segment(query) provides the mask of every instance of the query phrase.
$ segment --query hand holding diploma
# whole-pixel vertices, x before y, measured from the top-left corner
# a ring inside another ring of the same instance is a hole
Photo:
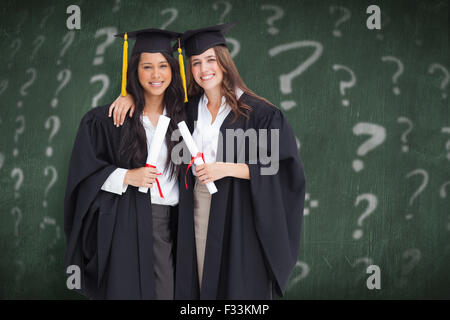
[[[187,127],[186,123],[183,121],[177,124],[180,130],[180,132],[191,154],[194,159],[194,163],[197,165],[200,165],[205,163],[201,153],[199,152],[198,148],[195,143]],[[206,184],[206,186],[211,195],[217,192],[217,189],[214,183],[215,182],[210,182]]]

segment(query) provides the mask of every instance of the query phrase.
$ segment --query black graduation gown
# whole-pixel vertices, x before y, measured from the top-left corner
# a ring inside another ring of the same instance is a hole
[[[244,93],[240,99],[253,109],[248,120],[242,116],[232,124],[234,113],[230,112],[220,128],[223,138],[222,146],[219,139],[218,153],[223,152],[222,162],[226,160],[226,129],[279,129],[279,172],[275,175],[261,175],[260,170],[263,166],[259,160],[257,164],[248,164],[248,152],[245,161],[249,166],[251,180],[228,177],[215,181],[218,192],[212,195],[204,264],[201,295],[199,294],[193,212],[194,210],[193,197],[194,177],[190,168],[187,174],[188,191],[183,181],[187,165],[182,166],[180,180],[180,194],[178,222],[178,238],[175,299],[272,299],[272,291],[281,297],[284,293],[299,254],[301,224],[303,213],[305,193],[305,178],[293,131],[281,111],[277,108]],[[192,134],[198,114],[198,104],[200,95],[190,99],[186,107],[187,124]],[[270,151],[270,138],[267,145]],[[235,147],[235,163],[237,155]]]
[[[67,242],[65,257],[65,267],[76,264],[81,270],[81,286],[80,293],[92,299],[155,299],[153,264],[152,212],[149,193],[140,193],[136,187],[128,186],[127,191],[120,196],[100,189],[108,177],[118,166],[117,158],[122,127],[116,128],[108,114],[109,105],[92,109],[82,119],[75,141],[70,162],[65,199],[64,226]]]

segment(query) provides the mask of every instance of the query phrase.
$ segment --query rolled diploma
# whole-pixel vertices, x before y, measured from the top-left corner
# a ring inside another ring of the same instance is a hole
[[[158,158],[162,145],[164,141],[168,126],[170,122],[170,118],[160,114],[158,121],[152,140],[150,147],[150,150],[148,150],[147,164],[156,166],[156,162]],[[148,188],[144,187],[139,187],[139,192],[147,193]]]
[[[187,127],[186,123],[183,121],[179,123],[178,122],[178,126],[181,134],[193,158],[197,155],[198,151],[198,149]],[[210,182],[206,184],[206,186],[210,194],[214,194],[218,191],[214,183],[215,182]],[[194,160],[195,165],[199,165],[204,164],[203,158],[199,157]]]

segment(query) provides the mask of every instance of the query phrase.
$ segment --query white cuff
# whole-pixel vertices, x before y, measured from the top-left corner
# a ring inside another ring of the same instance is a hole
[[[121,168],[118,168],[112,172],[105,182],[101,188],[102,190],[114,193],[120,195],[122,195],[122,193],[126,192],[128,185],[124,183],[125,174],[129,170]]]

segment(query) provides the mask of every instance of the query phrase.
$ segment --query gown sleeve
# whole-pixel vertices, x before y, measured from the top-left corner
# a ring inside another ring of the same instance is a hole
[[[107,119],[102,119],[100,109],[96,108],[87,113],[82,120],[76,136],[70,160],[64,204],[64,230],[66,235],[67,245],[65,259],[65,268],[69,265],[79,265],[82,270],[89,260],[93,260],[96,250],[95,232],[96,224],[95,216],[88,213],[93,211],[93,207],[99,207],[98,201],[102,186],[109,176],[117,167],[114,163],[117,142],[117,133],[110,129]]]
[[[257,121],[257,128],[262,129],[267,129],[267,143],[263,143],[258,146],[263,148],[267,147],[267,152],[271,157],[275,157],[277,152],[276,147],[272,148],[272,144],[278,144],[278,151],[279,157],[278,170],[268,169],[271,165],[258,156],[257,163],[247,163],[249,167],[251,191],[256,231],[261,244],[269,271],[273,279],[275,292],[280,296],[284,294],[292,271],[295,266],[299,251],[301,226],[303,214],[305,194],[305,177],[303,167],[298,152],[295,136],[292,129],[279,108],[270,113],[262,115]],[[271,136],[270,129],[278,129],[279,139],[276,139],[275,134]],[[266,170],[266,174],[262,174]]]

